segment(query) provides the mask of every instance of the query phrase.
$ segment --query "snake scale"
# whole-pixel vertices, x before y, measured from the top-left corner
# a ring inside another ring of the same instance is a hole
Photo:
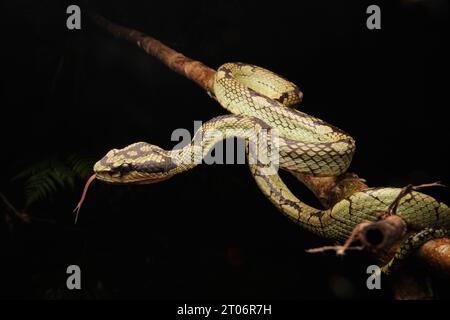
[[[244,63],[226,63],[217,70],[214,81],[214,91],[215,97],[222,107],[228,110],[231,114],[215,118],[205,123],[199,128],[190,144],[175,150],[164,150],[157,146],[143,142],[134,143],[120,150],[116,149],[111,150],[94,166],[95,178],[113,184],[143,184],[159,182],[192,168],[199,163],[218,142],[231,137],[243,138],[247,143],[247,152],[251,143],[257,144],[262,132],[266,132],[268,137],[277,137],[277,143],[267,143],[262,152],[277,150],[279,168],[290,172],[318,176],[337,176],[347,171],[355,151],[355,141],[345,132],[319,119],[295,109],[302,99],[302,93],[296,85],[268,70]],[[402,188],[372,188],[355,193],[341,200],[325,211],[310,206],[300,200],[289,190],[276,171],[267,172],[268,164],[257,160],[250,164],[250,169],[259,187],[268,199],[285,215],[306,229],[324,238],[339,242],[345,241],[359,223],[377,221],[399,195]],[[408,230],[414,233],[398,251],[395,259],[401,259],[408,255],[410,251],[431,238],[445,236],[450,226],[450,210],[448,206],[423,193],[411,191],[399,200],[396,212],[406,223]]]

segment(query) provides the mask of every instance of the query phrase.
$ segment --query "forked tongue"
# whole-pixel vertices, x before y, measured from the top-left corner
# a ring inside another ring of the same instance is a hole
[[[76,225],[78,218],[79,212],[84,201],[89,187],[91,183],[95,180],[96,176],[96,174],[93,174],[86,182],[80,199],[76,207],[73,211],[74,212],[76,212],[75,223]]]

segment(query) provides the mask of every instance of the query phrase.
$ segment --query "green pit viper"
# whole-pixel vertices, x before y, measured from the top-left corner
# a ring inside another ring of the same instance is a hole
[[[217,70],[214,81],[214,95],[222,107],[232,114],[215,118],[203,124],[189,145],[175,150],[164,150],[157,146],[143,142],[134,143],[120,150],[113,149],[94,165],[94,178],[113,184],[145,184],[159,182],[194,167],[220,141],[231,136],[245,139],[248,152],[250,143],[256,146],[264,131],[268,142],[275,136],[277,143],[271,142],[261,149],[262,153],[277,150],[279,168],[290,172],[316,176],[336,176],[344,173],[348,169],[355,150],[355,141],[343,131],[319,119],[306,114],[294,108],[302,101],[302,93],[296,85],[268,70],[252,65],[240,63],[226,63]],[[296,197],[287,187],[275,170],[269,172],[267,162],[263,163],[254,156],[255,161],[250,161],[250,169],[259,187],[265,195],[281,212],[301,226],[321,237],[338,242],[348,239],[357,225],[364,222],[373,222],[379,220],[403,189],[390,187],[365,189],[341,200],[325,211],[309,206]],[[411,251],[430,239],[447,235],[450,224],[450,210],[448,206],[423,193],[411,191],[399,200],[396,214],[406,222],[408,231],[413,234],[404,242],[388,265],[409,255]]]

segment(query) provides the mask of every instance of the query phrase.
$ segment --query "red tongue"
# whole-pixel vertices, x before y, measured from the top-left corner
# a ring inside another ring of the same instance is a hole
[[[76,225],[77,221],[79,212],[84,201],[89,187],[91,183],[95,180],[96,176],[96,174],[93,174],[87,181],[84,188],[81,198],[73,212],[76,212],[75,223]]]

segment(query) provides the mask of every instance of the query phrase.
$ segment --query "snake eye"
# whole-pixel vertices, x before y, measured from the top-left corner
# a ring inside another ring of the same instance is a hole
[[[120,161],[113,163],[111,167],[112,176],[115,177],[119,177],[128,172],[129,170],[130,172],[130,164],[126,163],[123,163]]]
[[[122,172],[128,172],[130,169],[130,164],[126,163],[124,163],[120,166],[119,170]]]

